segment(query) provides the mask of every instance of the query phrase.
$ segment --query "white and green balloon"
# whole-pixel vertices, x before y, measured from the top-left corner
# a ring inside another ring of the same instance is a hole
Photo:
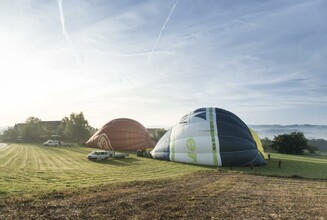
[[[218,108],[200,108],[182,117],[179,122],[174,125],[159,141],[151,153],[152,157],[156,159],[196,164],[218,166],[235,166],[262,165],[266,164],[266,155],[262,147],[260,140],[253,130],[249,129],[247,125],[238,117],[234,114],[228,111]]]

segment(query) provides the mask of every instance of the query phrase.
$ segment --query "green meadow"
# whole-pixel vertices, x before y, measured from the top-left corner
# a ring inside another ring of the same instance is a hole
[[[271,153],[271,159],[267,161],[267,165],[265,166],[254,167],[252,171],[250,167],[237,167],[231,169],[233,170],[248,173],[256,174],[261,175],[283,177],[301,178],[320,179],[327,179],[327,155],[312,156],[304,155],[292,155],[275,153]],[[279,159],[281,162],[281,168],[278,168]],[[232,168],[223,168],[226,170]]]
[[[54,190],[75,189],[82,187],[98,186],[121,182],[159,179],[178,176],[191,173],[200,170],[208,170],[212,168],[154,160],[149,158],[140,158],[133,154],[129,154],[128,158],[120,159],[109,158],[109,160],[97,161],[91,161],[87,159],[87,155],[95,149],[83,147],[46,147],[41,145],[25,144],[11,144],[3,148],[0,148],[0,197],[12,193],[28,193],[49,192]]]
[[[13,194],[24,194],[45,193],[60,190],[77,190],[84,187],[101,186],[132,181],[141,181],[170,178],[185,175],[191,174],[198,171],[205,171],[217,169],[216,167],[199,166],[166,161],[162,161],[138,157],[134,154],[129,154],[129,157],[122,159],[116,159],[112,158],[104,161],[91,161],[86,158],[89,153],[95,149],[83,147],[45,147],[41,145],[29,144],[10,144],[0,149],[0,197],[7,196]],[[248,167],[235,167],[231,168],[227,167],[221,168],[219,170],[230,172],[237,172],[250,173],[260,175],[321,179],[327,179],[327,156],[297,156],[272,153],[272,157],[268,162],[267,166],[256,167],[252,170]],[[282,169],[278,168],[278,162],[280,158],[282,161]]]

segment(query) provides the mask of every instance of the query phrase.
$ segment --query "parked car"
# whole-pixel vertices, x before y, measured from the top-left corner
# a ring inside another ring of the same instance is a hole
[[[55,140],[49,140],[45,142],[42,144],[45,146],[59,146],[59,141]]]
[[[88,159],[93,160],[100,160],[107,159],[112,157],[113,158],[124,158],[129,155],[125,153],[117,153],[113,151],[94,151],[90,153],[87,157]]]

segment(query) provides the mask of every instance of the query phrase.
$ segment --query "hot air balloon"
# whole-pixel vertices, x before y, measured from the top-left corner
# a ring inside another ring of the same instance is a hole
[[[90,147],[98,148],[106,150],[117,150],[121,151],[128,150],[141,150],[147,148],[153,148],[155,144],[151,139],[147,131],[143,125],[136,121],[131,119],[124,118],[120,118],[111,121],[106,124],[101,128],[87,141],[86,145]]]
[[[254,131],[249,129],[247,125],[238,117],[234,114],[228,111],[218,108],[200,108],[182,117],[159,141],[151,153],[152,157],[156,159],[167,160],[179,162],[205,165],[220,166],[235,166],[258,165],[262,165],[266,164],[265,160],[266,156],[259,138]]]

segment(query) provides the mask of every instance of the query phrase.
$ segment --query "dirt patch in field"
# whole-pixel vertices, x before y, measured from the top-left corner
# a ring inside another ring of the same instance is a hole
[[[110,185],[94,188],[83,189],[76,191],[55,192],[45,195],[6,198],[0,202],[0,218],[13,219],[327,219],[327,181],[295,179],[288,179],[258,176],[215,170],[217,171],[203,171],[179,178],[164,180],[140,182],[134,182]]]

